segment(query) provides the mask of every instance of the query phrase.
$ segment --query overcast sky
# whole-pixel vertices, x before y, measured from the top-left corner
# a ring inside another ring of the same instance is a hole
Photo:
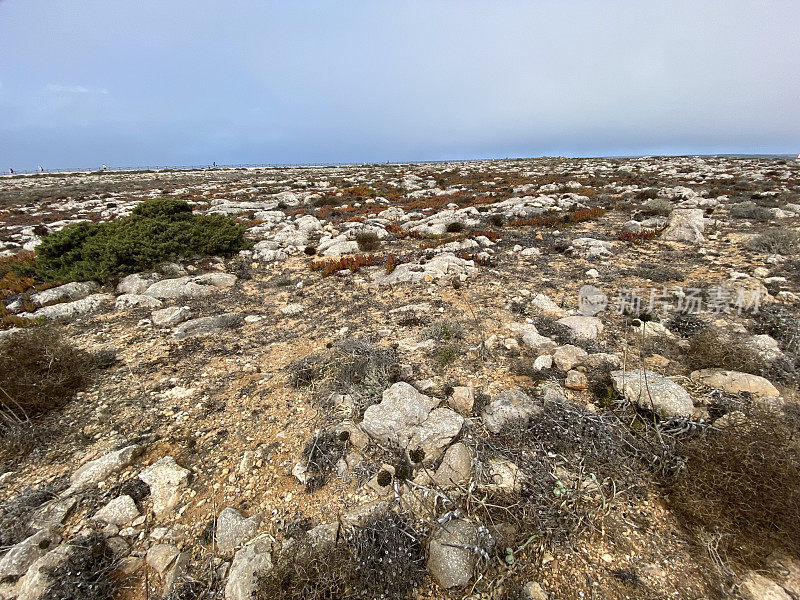
[[[425,1],[201,0],[0,0],[0,169],[19,169],[118,166],[390,161],[550,155],[685,154],[725,152],[800,153],[800,5],[797,0],[633,0]]]

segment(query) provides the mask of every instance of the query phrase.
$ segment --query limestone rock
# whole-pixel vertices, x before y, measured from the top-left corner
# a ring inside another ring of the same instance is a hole
[[[139,478],[150,487],[153,504],[153,510],[157,518],[165,516],[179,501],[182,490],[187,486],[190,474],[189,470],[179,466],[172,457],[168,456],[161,459],[139,474]]]
[[[154,297],[141,294],[124,294],[117,297],[115,303],[115,308],[118,310],[123,310],[131,308],[157,309],[161,308],[163,304],[162,301]]]
[[[581,348],[576,346],[567,344],[563,346],[558,347],[553,354],[553,361],[558,368],[564,371],[569,371],[575,367],[581,365],[585,361],[588,356],[587,352]]]
[[[436,484],[443,488],[466,485],[470,479],[472,462],[472,454],[468,447],[462,443],[458,442],[449,447],[445,452],[441,463],[434,476],[434,480]]]
[[[15,580],[25,574],[29,567],[57,545],[59,541],[58,536],[46,531],[39,531],[10,548],[0,559],[0,582],[7,580]]]
[[[186,306],[181,307],[169,307],[159,310],[154,311],[151,315],[151,320],[155,326],[171,327],[185,321],[190,318],[192,313],[190,308]]]
[[[121,279],[118,284],[116,290],[118,294],[129,295],[138,295],[143,294],[148,287],[153,283],[152,279],[142,277],[140,274],[131,274]]]
[[[122,495],[109,502],[94,515],[93,519],[118,526],[123,527],[128,524],[140,515],[140,513],[133,499],[128,495]]]
[[[67,300],[77,300],[86,297],[99,289],[99,285],[94,282],[72,282],[35,293],[30,296],[30,300],[34,303],[40,305]]]
[[[202,335],[208,335],[217,332],[237,327],[242,323],[242,319],[241,315],[234,313],[226,313],[221,315],[197,318],[188,321],[182,324],[173,330],[173,336],[178,339],[182,339]]]
[[[585,390],[588,385],[588,381],[586,375],[579,371],[571,370],[566,373],[565,387],[572,390]]]
[[[453,388],[453,392],[448,401],[448,405],[454,410],[463,415],[467,416],[471,414],[473,409],[475,397],[475,391],[473,387],[457,386]]]
[[[671,214],[668,225],[662,236],[664,240],[671,241],[684,242],[692,244],[700,244],[705,241],[703,234],[705,226],[705,222],[702,209],[674,209]]]
[[[267,539],[260,538],[251,542],[236,552],[228,576],[224,591],[225,600],[251,600],[256,588],[256,581],[258,576],[272,569],[272,563],[270,553],[271,545]]]
[[[44,555],[33,563],[19,582],[17,600],[44,600],[47,589],[51,581],[50,572],[65,562],[70,557],[74,550],[72,546],[62,544]]]
[[[754,571],[750,571],[740,585],[740,591],[746,600],[792,600],[792,596],[787,593],[784,588],[773,581]]]
[[[472,577],[476,562],[476,555],[472,548],[478,544],[478,534],[476,526],[467,520],[453,520],[443,525],[434,535],[429,545],[427,567],[431,575],[438,584],[445,589],[466,587]]]
[[[115,451],[110,452],[99,458],[89,462],[78,468],[72,475],[70,481],[70,488],[62,495],[66,496],[103,481],[112,474],[130,465],[143,451],[143,447],[136,445],[131,445]]]
[[[448,408],[436,408],[430,412],[427,418],[414,430],[410,442],[410,448],[422,448],[425,453],[426,462],[437,459],[454,438],[460,433],[464,423],[464,418],[454,411]]]
[[[682,386],[651,371],[638,370],[625,371],[620,370],[612,371],[611,378],[615,389],[629,401],[647,410],[652,410],[663,417],[671,417],[678,416],[687,417],[691,416],[694,408],[690,395]]]
[[[745,392],[759,398],[768,398],[777,397],[781,394],[770,381],[762,377],[752,374],[721,369],[702,369],[691,373],[689,377],[694,381],[713,388],[719,389],[730,394],[737,394]]]
[[[508,427],[520,424],[525,424],[534,416],[542,412],[542,408],[523,392],[519,390],[507,390],[498,394],[497,398],[484,408],[482,415],[485,427],[493,434],[498,434]]]
[[[169,544],[154,544],[148,550],[146,556],[147,564],[156,571],[159,575],[163,576],[169,567],[181,552],[176,546]]]
[[[43,307],[31,313],[22,313],[20,316],[24,318],[43,318],[49,320],[54,320],[64,318],[69,319],[99,310],[102,306],[111,302],[115,298],[108,294],[93,294],[84,298],[68,302]]]
[[[604,328],[600,319],[596,317],[582,316],[569,316],[558,320],[557,323],[561,324],[569,328],[573,335],[578,339],[591,340],[596,339],[602,332]]]
[[[256,515],[246,518],[233,508],[227,508],[218,515],[216,529],[216,540],[219,551],[224,555],[228,555],[232,553],[243,544],[256,535],[261,521],[261,515]]]
[[[415,427],[421,425],[435,405],[437,401],[422,394],[409,384],[405,382],[397,382],[384,392],[380,403],[369,407],[365,412],[363,421],[361,425],[363,431],[373,438],[384,444],[402,447],[407,447],[415,431]]]

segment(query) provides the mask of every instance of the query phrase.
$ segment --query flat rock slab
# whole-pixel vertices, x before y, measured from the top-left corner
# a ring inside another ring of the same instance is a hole
[[[36,319],[41,318],[52,320],[63,318],[72,318],[93,312],[100,309],[104,305],[114,301],[114,296],[107,294],[94,294],[81,299],[43,307],[31,313],[22,313],[19,317]]]
[[[557,323],[566,326],[576,338],[586,340],[592,340],[597,338],[602,332],[604,328],[602,321],[598,317],[582,316],[570,316],[559,319]]]
[[[709,387],[719,389],[730,394],[748,393],[755,397],[766,398],[779,397],[780,393],[770,381],[762,377],[747,373],[718,369],[702,369],[691,373],[690,377],[693,381]]]
[[[221,331],[238,327],[243,321],[241,315],[233,313],[226,313],[221,315],[197,318],[185,322],[173,330],[173,336],[178,339],[210,334]]]
[[[85,297],[93,293],[99,289],[99,285],[94,282],[72,282],[64,285],[48,289],[31,295],[30,300],[36,304],[43,305],[64,300],[77,300]]]
[[[161,300],[153,297],[141,294],[124,294],[117,297],[115,303],[115,308],[118,310],[123,310],[129,308],[159,309],[163,304]]]
[[[210,273],[205,275],[195,276],[187,276],[161,280],[150,285],[143,293],[159,299],[169,299],[190,297],[191,298],[207,296],[217,289],[226,289],[234,285],[237,279],[235,275],[222,273]]]
[[[689,394],[682,386],[651,371],[637,370],[627,371],[618,370],[611,373],[611,377],[615,390],[629,401],[646,410],[651,410],[663,417],[688,417],[692,415],[694,408],[692,400]]]
[[[72,475],[70,480],[71,486],[63,495],[68,495],[103,481],[112,474],[130,465],[143,452],[143,448],[137,445],[132,445],[108,453],[79,467]]]

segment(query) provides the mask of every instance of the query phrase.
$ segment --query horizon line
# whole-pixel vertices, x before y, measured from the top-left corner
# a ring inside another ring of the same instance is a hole
[[[222,170],[263,169],[385,166],[437,164],[479,162],[514,161],[553,159],[574,160],[626,159],[649,158],[726,158],[753,159],[765,158],[776,159],[800,159],[800,154],[786,153],[750,153],[733,152],[725,153],[632,154],[618,154],[587,156],[544,155],[521,157],[445,159],[393,161],[380,162],[372,161],[281,163],[241,163],[219,164],[213,163],[202,165],[150,165],[128,166],[111,166],[63,168],[36,170],[14,170],[13,174],[8,172],[0,173],[0,177],[7,178],[19,176],[117,173]]]

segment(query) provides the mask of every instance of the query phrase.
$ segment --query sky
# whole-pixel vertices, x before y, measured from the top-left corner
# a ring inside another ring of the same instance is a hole
[[[0,169],[127,167],[262,163],[385,162],[543,156],[588,156],[726,153],[800,153],[800,6],[796,0],[482,0],[362,0],[215,0],[0,0]]]

